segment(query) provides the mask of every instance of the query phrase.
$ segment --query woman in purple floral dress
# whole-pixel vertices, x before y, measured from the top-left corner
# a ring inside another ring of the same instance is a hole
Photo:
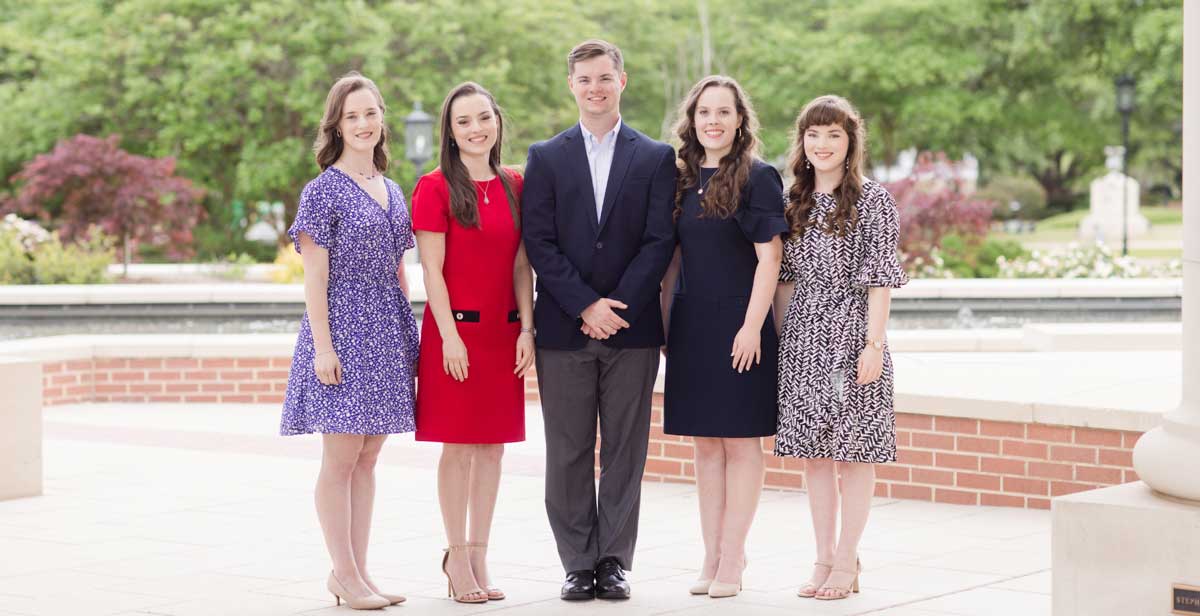
[[[418,350],[418,335],[401,258],[414,242],[408,211],[400,188],[382,175],[388,164],[383,100],[373,81],[353,72],[335,83],[327,98],[324,116],[314,148],[322,173],[303,188],[295,221],[289,231],[304,261],[306,310],[295,349],[282,416],[281,434],[322,433],[323,443],[322,465],[316,488],[317,511],[333,566],[327,581],[327,590],[356,609],[373,609],[404,601],[404,597],[380,592],[366,571],[367,544],[375,489],[374,466],[387,434],[414,431],[414,374]]]

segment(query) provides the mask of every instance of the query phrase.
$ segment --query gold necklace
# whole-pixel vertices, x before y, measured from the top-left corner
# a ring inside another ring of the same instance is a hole
[[[703,181],[700,187],[697,192],[698,195],[702,195],[707,184],[717,173],[720,169],[716,169],[710,176]]]
[[[488,194],[490,187],[491,182],[497,177],[493,176],[494,177],[489,179],[483,188],[484,198],[483,200],[485,205],[490,203],[490,199]]]

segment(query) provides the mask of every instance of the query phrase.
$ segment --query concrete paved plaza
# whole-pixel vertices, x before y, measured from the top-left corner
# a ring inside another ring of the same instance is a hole
[[[311,500],[320,449],[317,437],[276,437],[278,410],[270,405],[66,405],[45,409],[46,495],[0,503],[0,614],[63,615],[144,614],[199,616],[351,613],[335,606],[323,583],[329,569]],[[409,602],[385,611],[404,614],[463,614],[487,611],[502,614],[768,614],[1007,615],[1032,616],[1050,613],[1050,513],[1045,511],[947,505],[879,499],[863,543],[863,592],[846,601],[823,602],[795,597],[795,589],[807,576],[814,555],[804,494],[766,491],[751,535],[744,593],[735,598],[715,600],[686,594],[702,553],[693,485],[644,484],[640,539],[631,579],[634,597],[628,602],[568,604],[556,598],[562,574],[543,509],[541,421],[536,407],[529,408],[529,442],[509,446],[492,540],[492,572],[508,599],[479,606],[458,605],[445,598],[446,583],[439,566],[444,541],[434,486],[438,446],[394,436],[381,458],[371,559],[373,575],[383,589],[408,594]]]

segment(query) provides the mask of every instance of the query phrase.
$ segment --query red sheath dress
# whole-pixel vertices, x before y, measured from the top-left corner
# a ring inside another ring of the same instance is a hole
[[[417,440],[474,444],[524,441],[524,378],[513,374],[516,360],[516,343],[520,328],[513,282],[513,267],[521,237],[500,179],[476,183],[481,227],[464,228],[449,211],[449,189],[439,168],[420,178],[413,192],[413,230],[445,233],[445,258],[442,271],[448,290],[451,311],[460,336],[466,347],[469,364],[468,378],[460,383],[444,372],[442,361],[442,339],[430,307],[427,303],[422,321],[415,418]],[[514,171],[508,170],[515,196],[519,197],[524,180]],[[489,203],[484,203],[485,189]]]

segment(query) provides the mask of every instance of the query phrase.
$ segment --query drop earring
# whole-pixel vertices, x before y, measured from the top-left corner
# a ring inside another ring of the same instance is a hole
[[[805,169],[811,169],[812,167],[811,161],[806,158],[805,161]]]

